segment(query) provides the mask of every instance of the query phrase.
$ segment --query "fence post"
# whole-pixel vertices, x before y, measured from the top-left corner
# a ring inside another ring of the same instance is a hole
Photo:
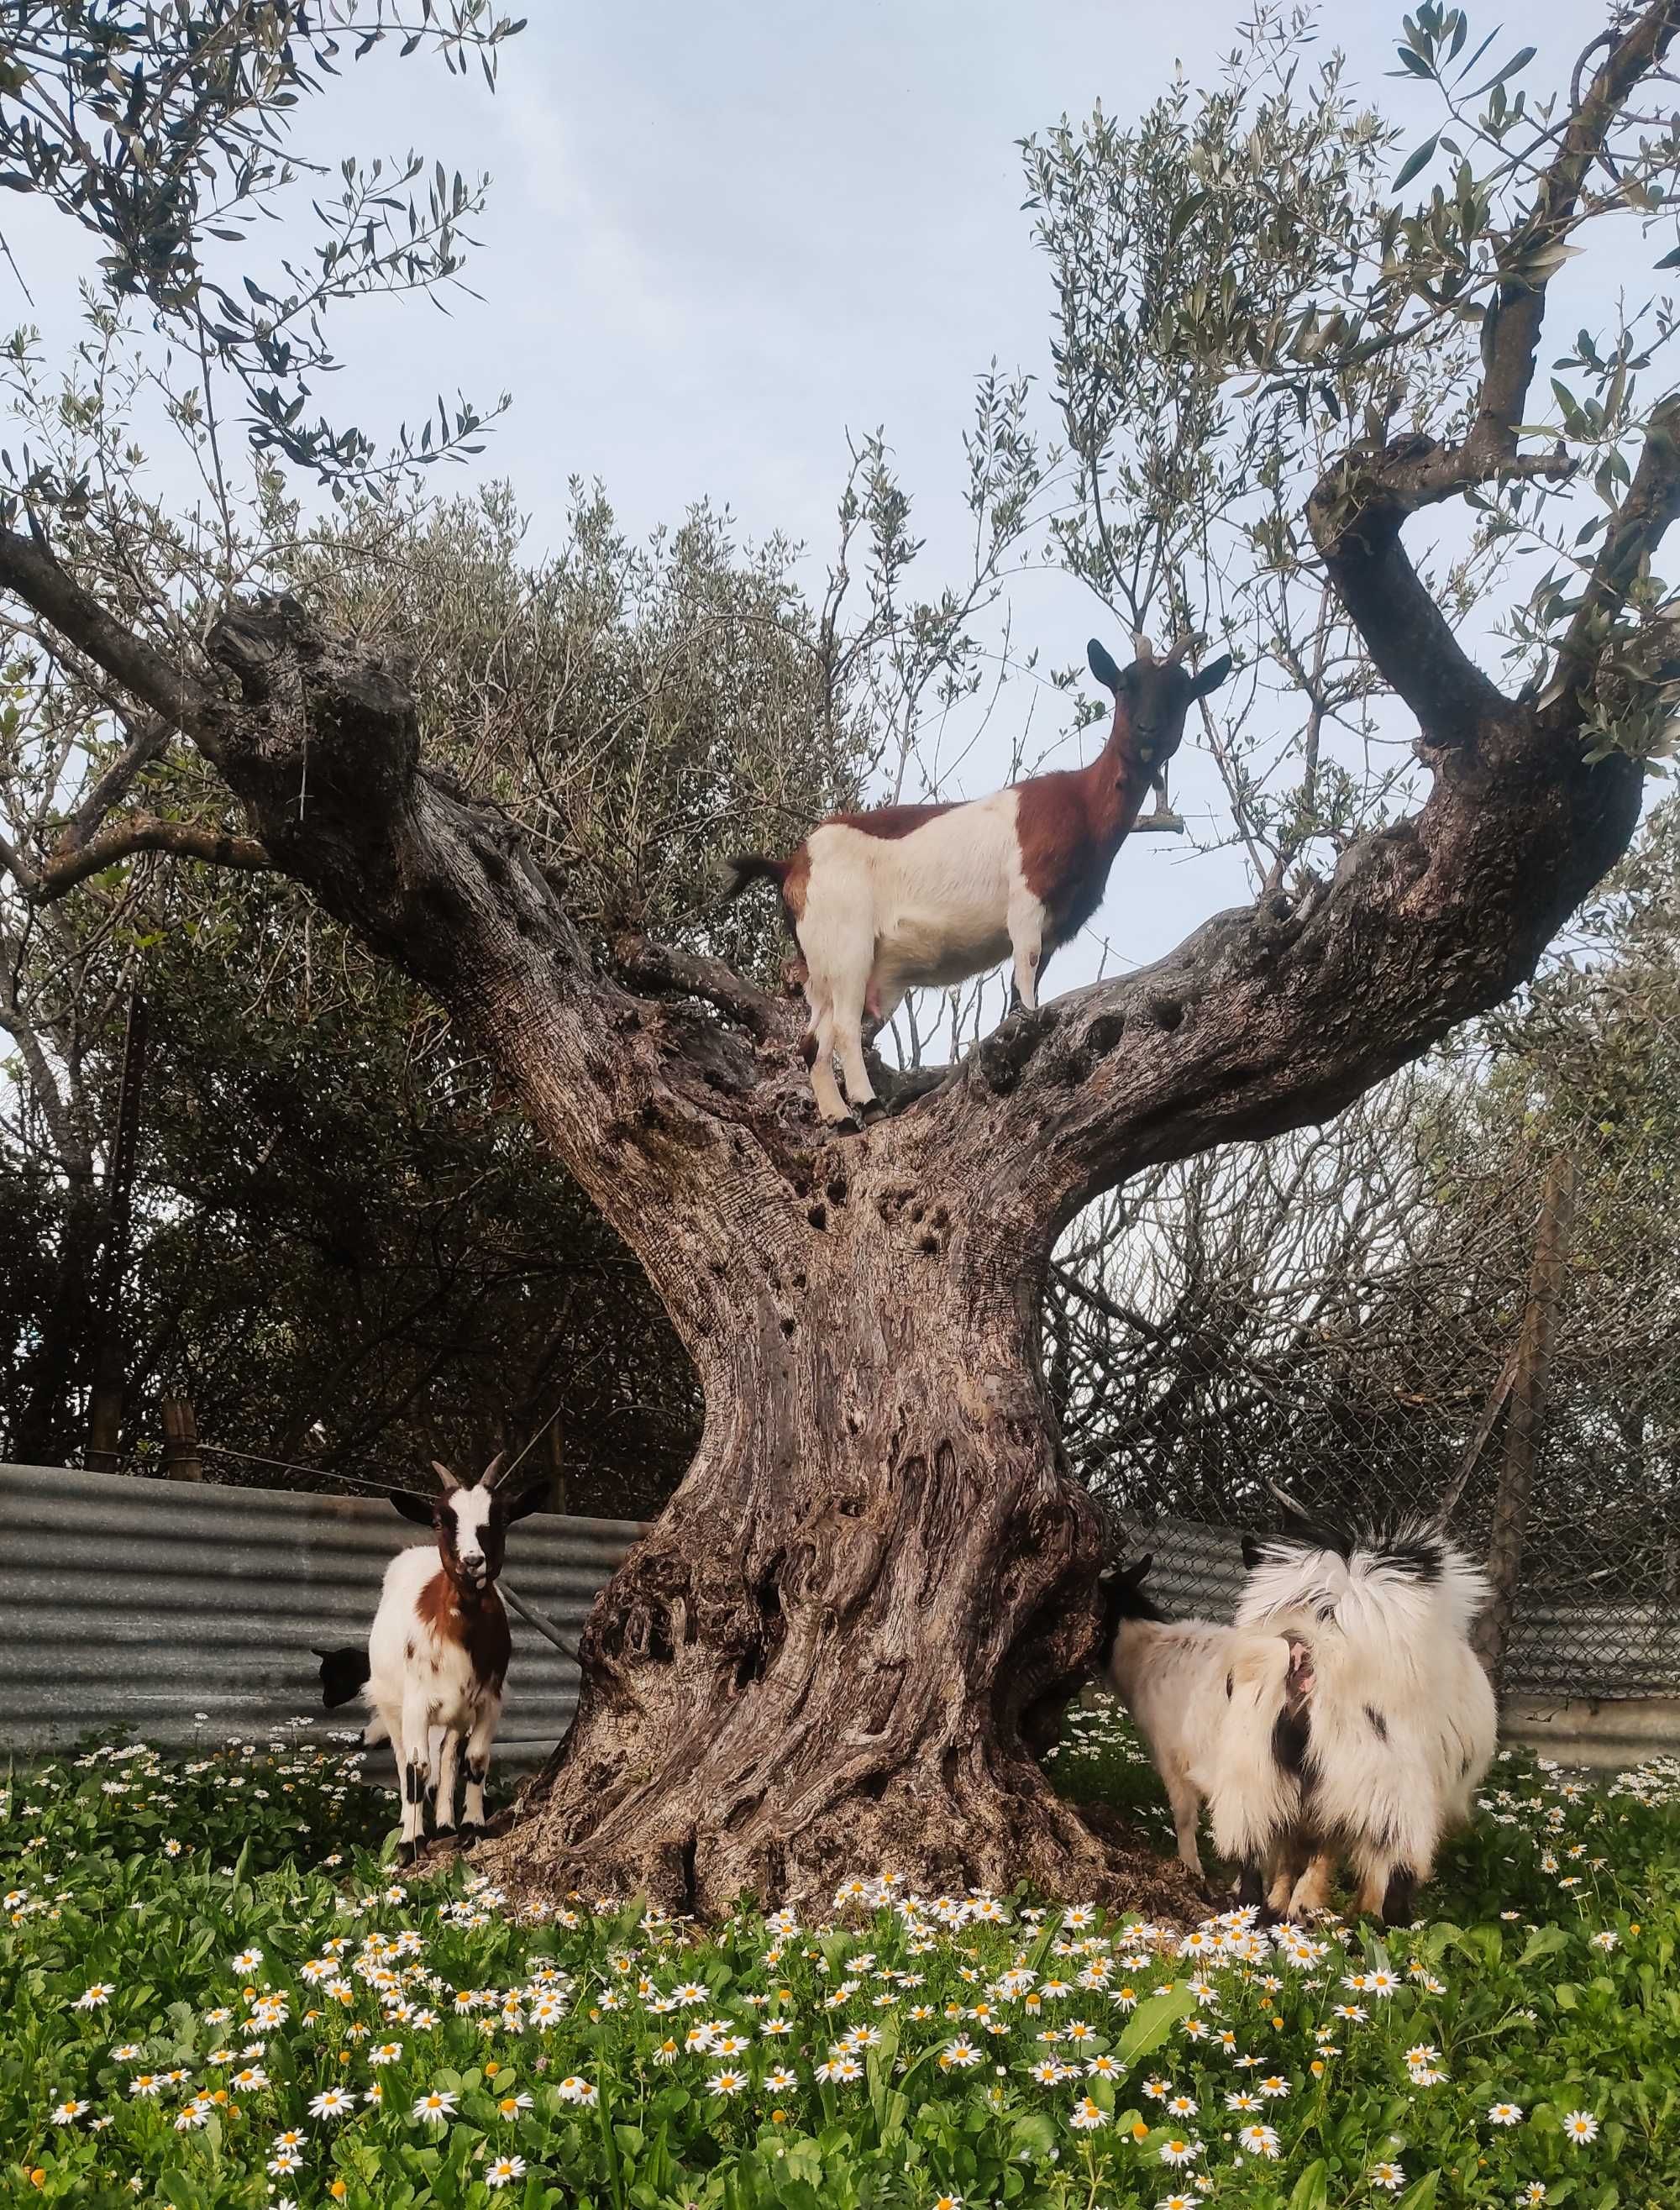
[[[1573,1157],[1560,1152],[1549,1164],[1543,1190],[1527,1295],[1518,1343],[1503,1448],[1490,1531],[1488,1567],[1493,1593],[1489,1607],[1477,1623],[1472,1639],[1498,1692],[1502,1682],[1520,1577],[1532,1481],[1544,1424],[1556,1325],[1573,1224],[1575,1176]]]
[[[204,1476],[198,1452],[194,1410],[190,1399],[166,1397],[161,1399],[166,1477],[172,1480],[202,1482]]]
[[[564,1514],[567,1508],[566,1482],[564,1459],[564,1446],[559,1419],[557,1414],[549,1425],[546,1442],[549,1469],[549,1509],[558,1514]]]

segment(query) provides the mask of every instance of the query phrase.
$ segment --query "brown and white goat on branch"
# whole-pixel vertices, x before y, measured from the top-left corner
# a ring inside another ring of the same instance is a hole
[[[1194,677],[1181,664],[1194,638],[1181,637],[1162,660],[1139,635],[1133,663],[1122,672],[1095,639],[1087,647],[1091,672],[1115,696],[1114,724],[1102,752],[1086,768],[1045,773],[975,801],[887,806],[836,815],[819,824],[785,860],[752,854],[734,858],[730,897],[758,876],[775,880],[805,960],[810,1019],[806,1047],[819,1110],[827,1122],[850,1119],[832,1070],[837,1054],[849,1102],[862,1118],[879,1107],[863,1056],[863,1021],[886,1022],[909,988],[958,985],[1012,954],[1014,987],[1022,1005],[1034,1010],[1044,962],[1079,930],[1100,904],[1115,855],[1181,738],[1189,706],[1224,682],[1232,662],[1223,655]]]

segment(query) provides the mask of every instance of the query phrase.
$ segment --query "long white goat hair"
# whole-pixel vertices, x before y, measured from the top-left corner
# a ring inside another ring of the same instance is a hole
[[[1244,1545],[1250,1571],[1235,1621],[1239,1628],[1303,1636],[1312,1646],[1315,1682],[1305,1768],[1304,1814],[1321,1847],[1345,1850],[1360,1878],[1357,1908],[1390,1917],[1408,1911],[1415,1885],[1429,1878],[1443,1835],[1471,1818],[1474,1797],[1496,1748],[1496,1710],[1489,1681],[1468,1640],[1470,1627],[1490,1596],[1486,1576],[1427,1522],[1415,1521],[1348,1539],[1313,1531]],[[1309,1899],[1320,1901],[1328,1865],[1321,1857]]]

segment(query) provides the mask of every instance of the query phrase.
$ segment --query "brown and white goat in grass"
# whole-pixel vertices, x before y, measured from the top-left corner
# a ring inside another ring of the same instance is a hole
[[[499,1454],[475,1484],[462,1484],[447,1467],[433,1462],[443,1488],[433,1501],[394,1491],[390,1501],[403,1516],[435,1531],[436,1545],[414,1545],[398,1553],[387,1569],[366,1654],[355,1650],[319,1652],[323,1694],[329,1707],[361,1691],[377,1714],[364,1740],[390,1739],[403,1792],[401,1856],[412,1863],[424,1838],[426,1798],[434,1796],[434,1829],[440,1839],[453,1837],[457,1762],[465,1741],[466,1787],[460,1842],[470,1847],[484,1824],[484,1788],[500,1715],[511,1646],[506,1613],[494,1584],[502,1568],[506,1528],[540,1507],[540,1488],[506,1499],[498,1490],[506,1454]]]
[[[1259,1862],[1301,1822],[1302,1768],[1314,1682],[1312,1657],[1300,1636],[1236,1629],[1200,1620],[1169,1621],[1142,1590],[1151,1557],[1103,1575],[1107,1602],[1108,1677],[1139,1727],[1169,1799],[1181,1860],[1197,1880],[1204,1878],[1197,1839],[1200,1808],[1207,1804],[1216,1848],[1239,1866]]]
[[[1150,790],[1181,741],[1189,706],[1224,682],[1232,662],[1223,655],[1194,676],[1181,664],[1194,639],[1185,636],[1159,661],[1144,637],[1135,639],[1135,660],[1122,672],[1095,639],[1087,649],[1091,671],[1115,698],[1112,728],[1102,752],[1086,768],[1042,774],[972,802],[892,806],[836,815],[819,824],[786,860],[751,854],[734,858],[730,897],[759,876],[775,881],[804,958],[810,1019],[806,1046],[818,1108],[827,1122],[850,1120],[832,1070],[837,1054],[849,1103],[863,1117],[879,1106],[864,1060],[863,1023],[888,1021],[909,988],[957,985],[1012,955],[1014,987],[1022,1005],[1033,1010],[1044,963],[1080,929],[1101,903],[1112,865]]]

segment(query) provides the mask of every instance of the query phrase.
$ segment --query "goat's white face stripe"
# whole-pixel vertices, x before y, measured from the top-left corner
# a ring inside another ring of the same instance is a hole
[[[462,1567],[470,1573],[484,1567],[483,1531],[493,1507],[492,1495],[480,1488],[458,1491],[450,1496],[448,1507],[453,1512],[456,1528],[456,1551]]]

